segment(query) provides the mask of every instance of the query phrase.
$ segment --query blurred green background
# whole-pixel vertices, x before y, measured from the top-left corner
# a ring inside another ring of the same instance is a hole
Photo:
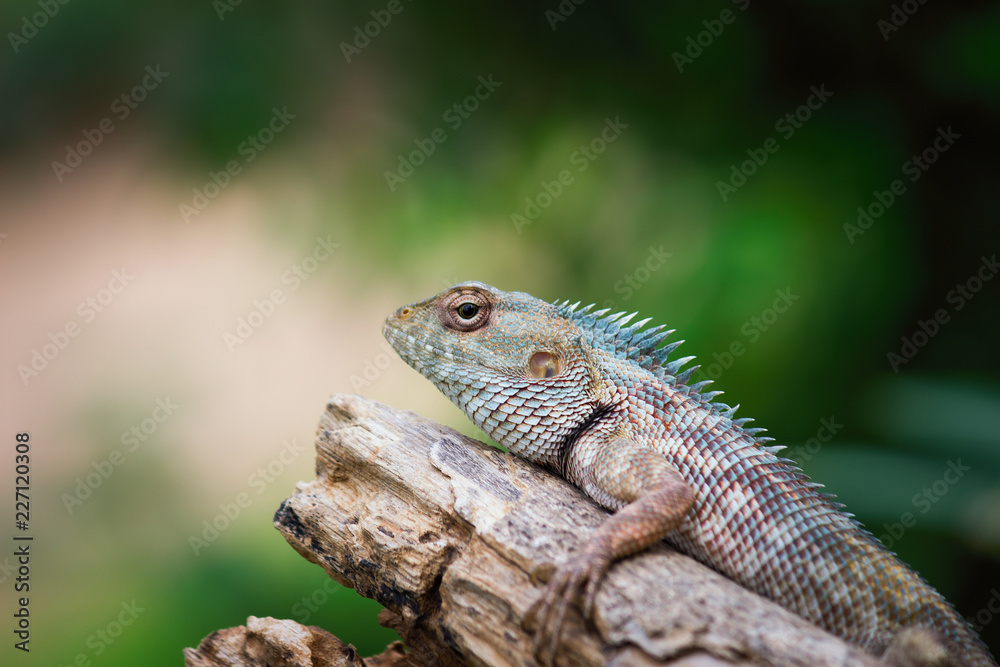
[[[11,648],[13,501],[3,503],[3,664],[174,665],[208,633],[264,614],[322,626],[369,655],[395,636],[376,625],[377,605],[333,584],[285,544],[269,519],[298,480],[312,478],[312,434],[328,393],[355,391],[477,433],[459,412],[384,347],[379,328],[386,313],[461,280],[476,279],[552,300],[567,298],[640,313],[676,328],[707,376],[867,525],[972,620],[994,652],[1000,650],[1000,626],[987,606],[1000,588],[1000,395],[995,254],[1000,246],[996,189],[1000,95],[1000,8],[995,3],[723,2],[680,5],[574,3],[254,3],[226,0],[148,4],[12,1],[0,8],[0,276],[3,311],[3,498],[13,498],[13,433],[32,434],[32,643],[28,656]],[[192,541],[242,493],[252,501],[205,549]],[[89,491],[77,490],[117,452],[123,461]],[[125,604],[136,618],[117,637],[103,638]],[[127,433],[156,424],[132,450]],[[160,422],[156,400],[180,406]],[[58,334],[74,322],[81,332],[69,340]]]

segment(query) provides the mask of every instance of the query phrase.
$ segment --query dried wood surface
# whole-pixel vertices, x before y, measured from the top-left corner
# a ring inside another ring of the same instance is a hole
[[[380,655],[363,659],[358,656],[354,647],[345,644],[323,629],[313,626],[305,627],[293,621],[270,618],[258,618],[250,616],[246,626],[239,626],[214,632],[204,639],[196,649],[184,649],[185,667],[421,667],[407,655],[399,641],[392,644]]]

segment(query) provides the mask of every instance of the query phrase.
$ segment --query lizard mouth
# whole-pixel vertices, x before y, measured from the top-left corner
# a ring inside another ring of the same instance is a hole
[[[407,327],[399,317],[400,310],[386,318],[382,326],[382,334],[393,349],[409,364],[415,356],[415,351],[419,349],[425,349],[425,343],[413,333],[415,328],[409,322]]]
[[[428,371],[441,364],[443,373],[448,365],[461,362],[465,356],[459,346],[450,344],[448,339],[442,340],[433,329],[422,325],[419,321],[409,317],[414,309],[409,305],[398,310],[384,321],[382,331],[384,337],[390,345],[406,363],[421,373]]]

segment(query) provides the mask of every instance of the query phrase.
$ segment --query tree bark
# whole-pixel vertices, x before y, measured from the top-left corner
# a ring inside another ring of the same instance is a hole
[[[332,578],[387,607],[378,620],[397,631],[405,641],[413,665],[534,665],[531,628],[524,619],[557,565],[582,546],[607,515],[572,485],[534,465],[410,412],[399,411],[358,396],[336,395],[330,400],[317,432],[316,480],[299,485],[277,511],[274,524],[303,557],[321,566]],[[612,565],[598,592],[593,622],[585,625],[577,607],[569,612],[556,659],[560,665],[662,665],[712,667],[739,665],[768,665],[814,667],[879,664],[871,656],[663,544]],[[192,667],[222,663],[188,663]]]

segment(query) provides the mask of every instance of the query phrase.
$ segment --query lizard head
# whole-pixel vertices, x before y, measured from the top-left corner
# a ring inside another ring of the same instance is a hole
[[[595,414],[602,390],[591,348],[577,324],[564,316],[559,307],[521,292],[504,292],[480,282],[464,282],[450,288],[429,299],[400,308],[385,320],[382,333],[404,361],[432,382],[492,438],[516,454],[559,468],[563,445]]]

